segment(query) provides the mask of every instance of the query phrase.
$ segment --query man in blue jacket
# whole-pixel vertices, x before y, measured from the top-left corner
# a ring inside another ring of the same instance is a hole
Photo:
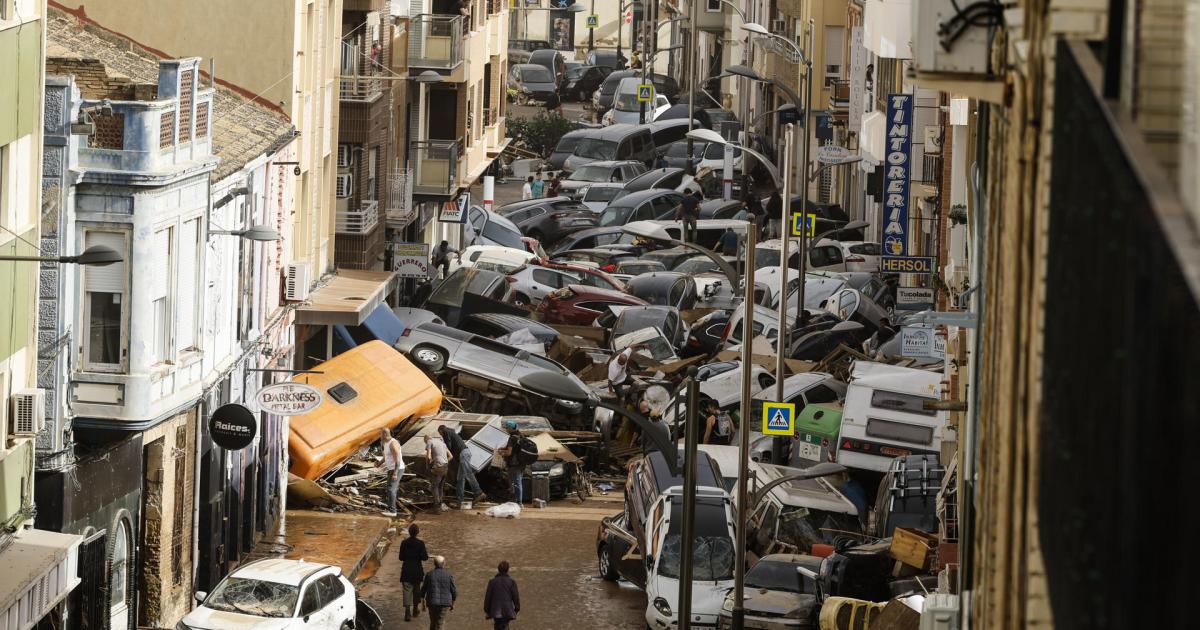
[[[508,575],[510,564],[506,561],[501,561],[498,566],[498,573],[489,581],[484,598],[484,608],[486,619],[494,621],[494,630],[508,630],[510,621],[515,619],[520,609],[519,595],[516,581]]]
[[[435,568],[425,576],[422,588],[422,593],[430,616],[430,630],[444,630],[449,611],[453,609],[457,594],[454,578],[445,568],[445,558],[439,555],[434,557]]]

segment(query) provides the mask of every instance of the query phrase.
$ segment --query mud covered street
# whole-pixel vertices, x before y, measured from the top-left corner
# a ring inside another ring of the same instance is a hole
[[[599,518],[621,510],[620,494],[592,498],[584,504],[557,500],[544,509],[527,508],[517,519],[494,519],[482,515],[480,510],[423,515],[417,520],[431,555],[444,555],[458,585],[458,601],[446,627],[458,630],[491,629],[493,624],[483,618],[482,604],[484,591],[500,560],[508,560],[512,566],[510,573],[518,582],[523,610],[511,627],[518,630],[553,629],[576,627],[597,629],[640,628],[644,626],[645,595],[631,585],[606,582],[597,575],[594,545]],[[385,628],[428,627],[427,615],[405,624],[399,579],[401,563],[395,558],[403,533],[394,540],[376,574],[359,584],[359,595],[379,611]]]

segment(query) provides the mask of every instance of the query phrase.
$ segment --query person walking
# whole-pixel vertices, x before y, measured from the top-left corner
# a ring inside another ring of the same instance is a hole
[[[779,191],[775,189],[772,193],[768,201],[766,209],[766,214],[769,228],[768,233],[768,238],[780,238],[782,234],[782,223],[783,201]]]
[[[683,238],[684,242],[694,243],[696,234],[696,223],[699,217],[699,209],[700,201],[694,194],[692,190],[689,189],[684,191],[684,196],[680,203],[676,208],[676,220],[683,222]]]
[[[444,504],[443,484],[448,471],[449,452],[445,443],[439,438],[429,435],[425,436],[427,462],[429,462],[431,478],[431,483],[434,500],[434,513],[439,514],[443,508],[448,509]]]
[[[542,173],[539,171],[535,175],[531,185],[532,199],[539,199],[543,197],[544,188],[545,184]]]
[[[515,421],[507,420],[505,424],[509,435],[508,441],[502,452],[505,458],[506,470],[512,485],[512,492],[518,505],[523,504],[523,485],[524,467],[520,459],[520,448],[522,436]]]
[[[385,427],[381,429],[381,442],[384,458],[384,467],[388,478],[386,510],[381,513],[389,518],[397,516],[397,498],[400,480],[405,470],[405,466],[402,456],[401,445],[392,435],[390,429]]]
[[[547,114],[557,114],[558,116],[562,116],[563,112],[561,104],[561,100],[557,93],[550,93],[544,102],[544,108]]]
[[[525,182],[522,187],[522,200],[529,200],[533,198],[532,184],[534,180],[533,176],[528,176]]]
[[[508,630],[510,621],[516,618],[520,608],[520,602],[517,584],[513,578],[509,576],[510,565],[508,561],[502,559],[497,568],[498,572],[489,582],[486,589],[483,605],[486,619],[494,621],[494,630]]]
[[[470,459],[470,452],[461,436],[447,425],[442,425],[437,430],[450,451],[451,460],[456,462],[456,493],[458,509],[463,509],[466,483],[470,484],[475,501],[482,501],[486,496],[483,492],[475,476]]]
[[[546,195],[547,198],[553,198],[559,195],[561,188],[561,181],[558,174],[555,174],[549,183]]]
[[[457,596],[457,590],[453,576],[445,567],[445,558],[439,555],[434,557],[435,568],[424,576],[422,587],[422,596],[430,617],[430,630],[442,630],[446,628],[447,617],[452,609]]]
[[[429,559],[425,544],[418,536],[421,528],[414,522],[408,528],[408,537],[403,540],[399,547],[399,559],[402,563],[401,576],[403,603],[405,610],[405,621],[409,621],[413,618],[419,616],[421,601],[421,592],[424,575],[423,562]]]

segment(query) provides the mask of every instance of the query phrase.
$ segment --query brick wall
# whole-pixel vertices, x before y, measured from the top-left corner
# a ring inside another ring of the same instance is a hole
[[[48,58],[46,62],[46,75],[73,75],[83,98],[90,99],[133,100],[135,96],[135,85],[130,79],[123,77],[112,77],[108,75],[102,62],[96,59],[78,59]]]
[[[92,119],[95,126],[95,130],[88,140],[88,146],[94,148],[123,150],[124,113],[115,113],[109,115],[93,114]]]
[[[141,531],[139,567],[139,596],[138,626],[171,628],[192,608],[192,508],[194,501],[195,409],[154,427],[144,433],[143,521]]]

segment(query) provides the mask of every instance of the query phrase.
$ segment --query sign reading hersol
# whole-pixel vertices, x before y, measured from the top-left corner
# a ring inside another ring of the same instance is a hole
[[[880,271],[883,273],[910,273],[929,274],[933,272],[933,257],[895,256],[883,256],[881,259],[881,267]]]
[[[239,450],[248,446],[253,440],[257,431],[257,422],[254,414],[243,405],[232,403],[221,406],[211,414],[209,428],[213,442],[227,450]]]
[[[281,382],[260,389],[256,397],[259,407],[263,411],[277,415],[292,416],[308,413],[320,405],[323,399],[322,393],[317,389],[307,384],[295,382]]]

